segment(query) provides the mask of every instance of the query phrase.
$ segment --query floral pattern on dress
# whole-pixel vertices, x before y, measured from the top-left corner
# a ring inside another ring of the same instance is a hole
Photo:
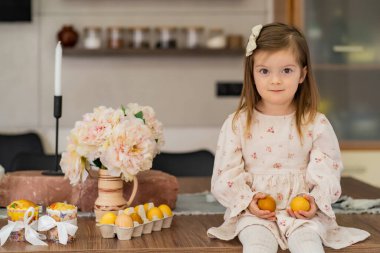
[[[243,229],[250,225],[257,224],[265,226],[273,233],[282,249],[287,249],[287,237],[296,229],[301,226],[308,226],[316,231],[320,235],[324,245],[336,249],[343,248],[368,237],[369,233],[359,229],[340,227],[336,222],[335,215],[330,205],[339,198],[341,193],[340,182],[340,174],[343,167],[337,138],[327,118],[319,112],[312,123],[302,128],[304,136],[301,141],[295,123],[295,113],[283,116],[270,116],[254,111],[253,123],[249,132],[249,138],[243,136],[246,119],[246,115],[242,113],[232,128],[232,121],[234,114],[231,114],[223,124],[218,141],[213,174],[211,185],[211,190],[216,199],[227,208],[225,215],[225,222],[219,227],[213,227],[208,230],[208,236],[230,241]],[[301,193],[307,193],[313,196],[319,209],[315,217],[309,220],[295,219],[287,214],[286,210],[292,198]],[[276,199],[277,208],[276,213],[277,221],[273,222],[256,217],[246,210],[256,192],[261,192],[272,195]]]

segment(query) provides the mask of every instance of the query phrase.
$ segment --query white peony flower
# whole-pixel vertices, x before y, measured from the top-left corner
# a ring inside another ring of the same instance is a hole
[[[63,171],[73,185],[85,180],[88,174],[84,167],[88,165],[91,169],[100,167],[108,169],[110,175],[117,176],[121,176],[124,180],[129,181],[141,171],[148,170],[151,168],[153,159],[160,150],[164,143],[162,123],[157,120],[153,109],[148,106],[140,106],[135,103],[131,103],[126,106],[125,110],[121,109],[116,110],[102,106],[95,108],[93,112],[85,114],[82,121],[76,122],[68,137],[68,142],[67,151],[62,154],[61,166]]]

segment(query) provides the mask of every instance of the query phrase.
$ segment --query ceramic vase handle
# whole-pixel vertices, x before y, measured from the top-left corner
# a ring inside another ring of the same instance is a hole
[[[133,181],[133,187],[132,192],[128,201],[127,200],[127,205],[130,206],[134,199],[136,195],[138,187],[138,181],[136,176],[134,176]]]

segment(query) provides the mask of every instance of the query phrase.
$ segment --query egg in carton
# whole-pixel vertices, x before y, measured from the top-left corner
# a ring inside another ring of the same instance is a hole
[[[147,218],[152,221],[153,221],[153,226],[152,230],[155,231],[161,231],[163,223],[163,219],[164,217],[162,211],[157,207],[153,207],[149,209],[147,213]]]
[[[98,226],[100,231],[103,238],[114,238],[115,234],[119,240],[130,240],[132,236],[133,232],[135,232],[135,227],[136,223],[133,220],[131,216],[127,214],[122,211],[121,210],[117,216],[113,213],[110,212],[105,214],[101,217],[100,222],[97,226]]]
[[[139,237],[143,234],[142,233],[144,227],[144,223],[143,220],[140,215],[136,213],[135,208],[131,207],[127,208],[123,211],[126,214],[130,215],[133,221],[134,225],[134,230],[132,236],[133,237]]]
[[[162,204],[157,207],[150,208],[147,213],[147,218],[154,221],[153,231],[159,231],[163,228],[170,228],[173,218],[173,214],[169,206],[165,204]]]
[[[172,211],[169,206],[165,204],[161,204],[158,208],[162,211],[164,217],[163,220],[162,228],[170,228],[172,223],[173,217],[174,216],[172,212]]]
[[[153,203],[147,203],[143,205],[145,213],[146,219],[147,220],[154,223],[153,224],[152,231],[161,231],[162,228],[170,228],[173,218],[173,214],[169,206],[165,204],[161,204],[160,206],[156,207],[155,207]],[[143,210],[141,206],[141,205],[134,208],[144,216]]]
[[[150,203],[148,207],[148,205],[147,204],[143,205],[139,205],[135,207],[135,209],[136,213],[140,216],[143,221],[143,227],[142,234],[149,234],[152,232],[153,226],[153,221],[149,220],[146,215],[146,209],[149,209],[149,207],[150,206],[153,205],[154,207],[153,203]],[[145,205],[145,209],[144,207]]]
[[[103,238],[114,238],[115,234],[119,240],[129,240],[133,237],[139,237],[143,234],[149,234],[153,231],[161,231],[162,228],[169,228],[172,222],[173,214],[169,206],[163,204],[155,208],[153,203],[146,203],[146,204],[128,208],[119,211],[118,216],[111,212],[110,212],[103,215],[98,226],[101,232]]]
[[[130,240],[134,231],[134,222],[130,215],[123,213],[119,213],[115,221],[115,231],[118,239],[121,240]]]

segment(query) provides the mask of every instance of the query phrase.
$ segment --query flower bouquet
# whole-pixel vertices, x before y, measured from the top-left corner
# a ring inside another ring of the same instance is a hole
[[[109,177],[117,177],[125,181],[132,181],[137,182],[135,176],[141,171],[149,170],[152,166],[153,159],[159,152],[164,143],[162,125],[156,118],[153,109],[148,106],[140,106],[134,103],[130,103],[126,107],[122,107],[118,109],[108,108],[102,106],[95,108],[93,112],[85,114],[82,120],[75,123],[75,127],[71,131],[68,137],[68,144],[66,152],[63,151],[60,165],[66,178],[69,178],[71,184],[75,185],[86,180],[90,170],[100,170],[99,175],[108,174],[107,182],[113,181]],[[115,203],[109,207],[106,202],[103,206],[99,203],[99,196],[94,208],[105,210],[124,209],[127,205],[120,203]],[[104,196],[104,200],[111,201],[115,194],[115,190],[120,191],[120,186],[113,186],[114,192],[107,191],[109,196]],[[107,187],[99,181],[99,193],[101,188]]]

